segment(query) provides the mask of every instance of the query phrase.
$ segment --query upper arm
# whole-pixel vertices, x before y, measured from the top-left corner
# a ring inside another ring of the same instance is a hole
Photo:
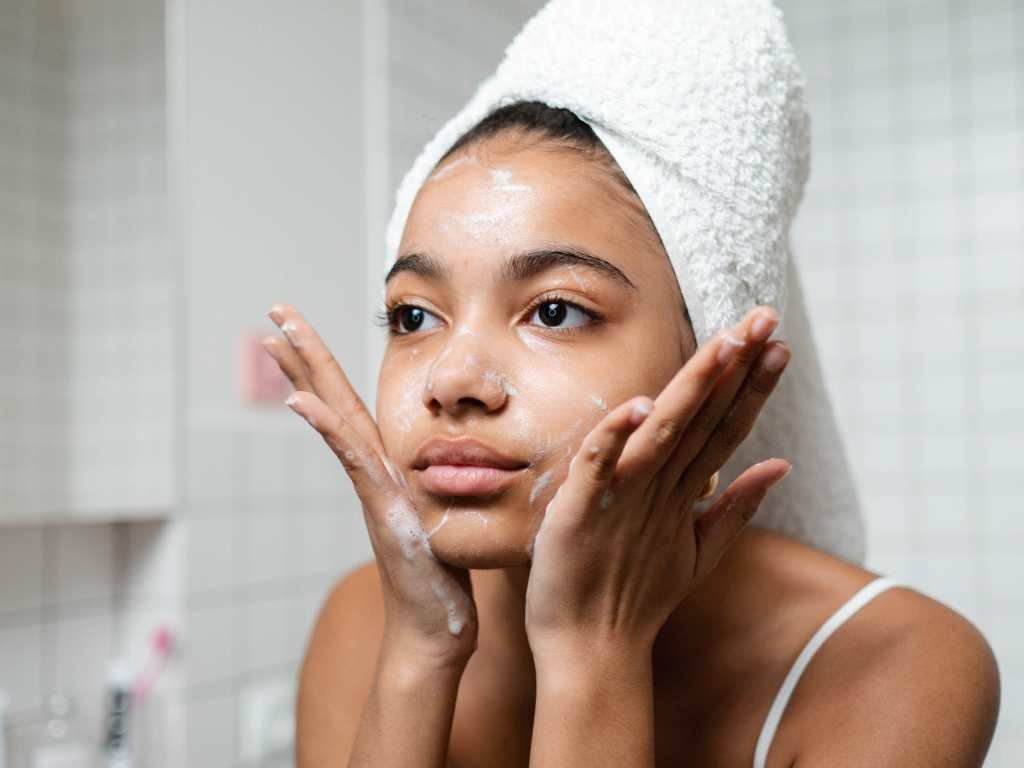
[[[382,634],[383,612],[376,566],[372,561],[350,573],[336,584],[322,606],[308,644],[300,672],[297,707],[296,757],[299,768],[317,768],[321,766],[345,764],[338,758],[349,754],[371,686]]]
[[[846,690],[840,688],[824,695],[850,698],[843,707],[829,707],[830,718],[809,735],[795,765],[876,766],[938,765],[954,768],[972,768],[982,765],[995,729],[1000,699],[999,668],[988,642],[970,621],[939,603],[921,595],[909,631],[883,649],[859,671],[863,683]]]

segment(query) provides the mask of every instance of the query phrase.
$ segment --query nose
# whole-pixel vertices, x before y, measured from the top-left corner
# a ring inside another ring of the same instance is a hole
[[[487,413],[500,409],[514,389],[505,373],[496,365],[492,355],[487,348],[486,338],[464,327],[451,334],[444,347],[432,362],[428,372],[424,389],[424,403],[433,413],[442,410],[454,415],[459,415],[475,407]]]

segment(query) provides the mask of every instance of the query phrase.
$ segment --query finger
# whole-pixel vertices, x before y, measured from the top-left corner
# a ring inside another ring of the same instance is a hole
[[[769,487],[786,477],[793,467],[783,459],[770,459],[749,468],[737,478],[694,524],[692,529],[696,544],[696,558],[692,583],[697,584],[710,574],[756,512]],[[682,536],[690,535],[688,528],[680,530]]]
[[[353,426],[366,443],[383,453],[383,446],[376,423],[361,399],[356,393],[340,365],[319,335],[298,311],[289,305],[277,304],[267,314],[282,330],[290,344],[305,364],[314,393],[325,403],[339,412],[344,419]]]
[[[361,500],[370,538],[382,579],[390,579],[388,572],[391,560],[387,555],[380,557],[380,552],[391,550],[415,565],[427,559],[437,564],[418,514],[408,498],[407,487],[401,474],[386,458],[367,446],[337,412],[311,392],[294,392],[285,402],[297,413],[305,418],[321,435],[342,463]],[[460,579],[458,569],[444,565],[428,573],[427,584],[447,614],[447,629],[452,634],[457,636],[476,613],[470,590],[466,588],[468,572]],[[390,535],[379,535],[385,529]]]
[[[364,503],[364,508],[368,511],[382,509],[388,505],[380,503],[393,501],[403,493],[401,477],[395,469],[350,426],[338,412],[326,404],[314,393],[300,391],[292,394],[286,401],[287,405],[306,420],[323,438],[342,464],[352,481],[357,494]]]
[[[295,390],[314,392],[313,387],[309,379],[307,368],[297,353],[285,339],[279,336],[269,336],[263,339],[263,347],[275,361],[284,375],[288,378]]]
[[[743,340],[729,364],[720,377],[665,463],[665,471],[661,474],[664,482],[664,495],[670,494],[679,482],[681,477],[729,411],[754,362],[759,356],[767,339],[777,326],[779,318],[778,312],[768,305],[753,309],[734,330]],[[701,481],[707,481],[710,471]]]
[[[653,402],[646,395],[628,400],[616,407],[597,424],[582,442],[578,451],[570,463],[569,474],[564,484],[566,491],[579,501],[579,508],[585,510],[606,509],[614,499],[609,488],[624,448],[631,435],[643,424],[653,410]]]
[[[775,388],[790,358],[790,349],[781,341],[767,344],[744,382],[729,413],[720,421],[697,455],[684,470],[681,478],[672,492],[681,494],[683,504],[696,499],[710,476],[721,468],[750,432],[765,403]]]
[[[636,442],[628,445],[622,462],[633,471],[644,471],[652,475],[662,468],[676,452],[677,445],[684,439],[690,439],[691,424],[715,389],[715,384],[730,371],[736,371],[736,357],[742,354],[751,355],[748,327],[758,314],[752,309],[737,327],[719,333],[713,340],[699,348],[654,401],[654,414],[638,431]],[[741,358],[739,366],[745,367]],[[672,478],[674,483],[679,477]]]

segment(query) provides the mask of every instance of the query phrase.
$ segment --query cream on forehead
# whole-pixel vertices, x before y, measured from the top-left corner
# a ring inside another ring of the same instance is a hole
[[[507,192],[526,192],[531,193],[534,191],[532,186],[524,184],[517,184],[512,182],[513,172],[509,169],[498,168],[490,170],[492,182],[491,190]]]
[[[514,181],[512,170],[505,168],[489,169],[490,184],[483,193],[478,196],[478,208],[470,212],[456,214],[442,220],[440,226],[442,230],[457,239],[466,236],[481,244],[498,245],[507,245],[512,242],[515,229],[522,220],[526,209],[532,202],[535,190],[532,186]]]

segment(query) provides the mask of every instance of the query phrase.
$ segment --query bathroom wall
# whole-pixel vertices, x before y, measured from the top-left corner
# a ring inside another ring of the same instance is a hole
[[[1024,365],[1018,331],[1024,304],[1024,6],[1012,0],[974,0],[970,3],[903,0],[846,3],[782,0],[791,35],[806,73],[814,139],[811,179],[793,239],[827,373],[860,486],[869,525],[868,567],[898,576],[964,613],[982,629],[995,649],[1003,681],[1002,713],[988,766],[1017,765],[1024,747],[1024,593],[1019,554],[1024,545],[1022,469]]]
[[[167,204],[165,106],[164,7],[160,0],[63,0],[49,5],[59,10],[63,32],[62,69],[66,113],[63,120],[64,262],[68,291],[62,299],[69,334],[66,438],[68,442],[68,510],[76,515],[131,517],[165,510],[172,502],[172,264],[166,220]]]
[[[0,368],[0,687],[10,696],[15,724],[33,721],[47,692],[55,689],[74,695],[89,733],[98,733],[101,686],[110,658],[131,646],[135,633],[122,623],[124,607],[143,604],[126,598],[124,585],[133,571],[123,544],[126,527],[101,521],[166,515],[171,504],[171,423],[170,266],[163,212],[166,206],[163,64],[163,8],[161,2],[6,0],[0,8],[0,296],[5,308],[0,326],[4,364]]]
[[[66,295],[67,279],[63,255],[64,225],[64,139],[62,127],[68,110],[63,72],[61,19],[53,6],[24,0],[8,0],[3,7],[4,23],[0,25],[0,251],[4,272],[0,285],[0,299],[7,310],[0,326],[0,351],[5,363],[0,368],[0,466],[0,516],[34,517],[42,510],[63,504],[66,497],[67,444],[64,431],[68,408],[62,385],[68,373],[68,315],[62,298]]]
[[[177,689],[165,716],[176,752],[168,753],[166,766],[224,766],[243,764],[245,723],[241,714],[250,691],[262,685],[292,681],[315,614],[331,583],[369,553],[360,510],[346,476],[319,437],[278,399],[264,405],[245,404],[241,395],[240,372],[244,334],[266,335],[276,330],[264,314],[275,301],[290,302],[300,308],[321,332],[361,394],[370,383],[365,350],[371,315],[364,289],[366,241],[362,180],[362,23],[359,3],[322,0],[299,3],[180,0],[169,4],[169,92],[172,182],[178,198],[182,288],[175,315],[181,347],[182,461],[180,517],[134,542],[155,552],[154,567],[172,572],[186,641],[169,684]],[[160,589],[167,577],[157,576],[153,588]]]
[[[332,581],[368,554],[361,514],[345,476],[318,437],[278,400],[261,406],[244,402],[241,375],[244,343],[274,330],[264,313],[273,301],[293,301],[318,325],[361,392],[368,384],[366,347],[371,317],[361,278],[366,270],[362,156],[362,32],[359,3],[220,3],[105,0],[4,5],[0,52],[17,66],[0,66],[0,135],[3,296],[16,311],[1,326],[4,349],[26,364],[14,375],[3,365],[0,386],[3,415],[3,504],[16,514],[50,485],[64,489],[66,503],[38,503],[16,523],[0,522],[0,687],[11,696],[15,724],[34,722],[46,693],[56,688],[76,696],[86,734],[100,734],[102,681],[112,656],[139,659],[151,629],[166,620],[177,630],[178,648],[142,716],[140,737],[146,766],[246,766],[243,710],[251,692],[266,684],[291,683],[316,609]],[[134,523],[37,523],[45,517],[137,517]],[[50,427],[42,395],[68,390]]]
[[[0,408],[11,428],[2,436],[0,518],[125,517],[167,508],[171,500],[171,261],[167,250],[164,109],[163,3],[152,0],[137,3],[115,0],[34,2],[9,0],[3,5],[3,71],[0,75],[0,152],[4,165],[1,233],[5,273],[1,294],[11,309],[0,324],[7,359],[0,385]]]

